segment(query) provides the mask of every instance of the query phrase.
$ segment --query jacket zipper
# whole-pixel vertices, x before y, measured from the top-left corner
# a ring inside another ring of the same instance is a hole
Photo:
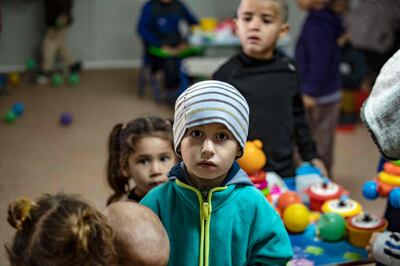
[[[208,198],[209,194],[209,190],[203,190],[201,191],[200,191],[202,196],[201,209],[201,229],[202,227],[201,234],[202,234],[201,239],[203,239],[203,242],[201,247],[203,256],[202,258],[203,264],[204,266],[208,266],[208,252],[209,240],[209,236],[207,235],[209,231],[209,225],[210,211]]]

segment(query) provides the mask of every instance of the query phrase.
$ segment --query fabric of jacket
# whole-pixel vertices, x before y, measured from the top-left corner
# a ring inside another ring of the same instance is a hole
[[[249,140],[260,139],[263,143],[263,150],[267,157],[267,163],[265,169],[268,171],[274,171],[283,177],[293,177],[295,168],[294,156],[294,147],[297,146],[303,160],[308,161],[318,157],[315,144],[311,136],[305,116],[302,97],[298,88],[298,77],[295,66],[292,60],[278,53],[271,60],[258,60],[249,57],[242,52],[232,58],[221,67],[214,75],[214,79],[220,80],[230,83],[238,89],[246,99],[250,108],[250,115]]]
[[[176,46],[184,41],[184,38],[179,29],[179,24],[181,20],[184,20],[191,25],[198,23],[197,19],[181,1],[173,0],[169,3],[164,3],[159,0],[151,0],[144,5],[138,23],[138,33],[142,38],[145,46],[153,46],[160,47],[164,45]]]
[[[71,13],[73,2],[72,0],[45,0],[45,8],[46,20],[46,24],[48,27],[52,27],[56,26],[56,22],[57,18],[61,15],[66,15],[69,19],[67,25],[70,25],[72,22],[72,15]]]
[[[314,10],[309,13],[305,21],[296,45],[295,57],[299,73],[301,79],[300,90],[305,94],[313,97],[317,99],[317,103],[323,104],[336,102],[340,100],[341,96],[341,83],[339,70],[340,56],[340,49],[336,41],[343,31],[342,23],[340,17],[328,8],[320,10]]]
[[[140,203],[149,207],[159,216],[168,234],[171,248],[169,265],[221,265],[225,266],[234,265],[286,265],[292,256],[292,250],[290,241],[281,219],[273,208],[267,201],[261,192],[254,187],[246,174],[235,161],[223,184],[219,187],[213,188],[208,191],[201,191],[191,185],[183,163],[178,164],[170,171],[170,181],[151,190]]]

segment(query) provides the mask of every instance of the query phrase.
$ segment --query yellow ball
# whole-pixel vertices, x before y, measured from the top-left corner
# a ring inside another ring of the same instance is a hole
[[[299,203],[295,203],[288,206],[285,210],[283,216],[283,220],[286,227],[288,231],[295,233],[299,233],[304,231],[309,224],[310,222],[310,213],[307,207],[303,204]]]
[[[20,77],[18,73],[13,73],[9,75],[9,81],[10,85],[14,87],[19,85],[20,81]]]

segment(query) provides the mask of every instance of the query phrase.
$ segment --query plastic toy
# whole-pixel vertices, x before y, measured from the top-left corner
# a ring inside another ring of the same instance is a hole
[[[357,247],[366,247],[369,243],[371,236],[374,232],[383,232],[386,228],[388,224],[387,220],[371,214],[360,214],[348,219],[346,225],[348,231],[349,239],[348,239],[351,244]]]
[[[25,66],[25,67],[27,71],[32,71],[37,67],[37,63],[35,59],[34,58],[30,58],[26,61]]]
[[[20,77],[18,73],[11,73],[9,76],[8,80],[9,84],[13,87],[17,87],[20,83]]]
[[[52,76],[51,80],[51,84],[55,87],[59,87],[64,83],[64,79],[62,75],[58,73],[54,73]]]
[[[325,181],[321,183],[312,184],[306,191],[310,198],[310,209],[316,211],[321,211],[321,207],[324,203],[325,201],[333,199],[337,199],[341,197],[340,196],[349,194],[349,193],[340,186],[335,183],[327,181]]]
[[[18,102],[16,103],[12,106],[12,110],[14,114],[18,117],[22,115],[25,109],[25,107],[23,103]]]
[[[321,216],[319,221],[317,225],[317,233],[319,237],[323,240],[328,241],[337,241],[341,240],[344,236],[346,231],[346,222],[344,218],[340,215],[332,212],[333,213],[326,213]]]
[[[74,86],[78,85],[80,81],[80,77],[79,74],[75,73],[72,73],[68,78],[68,83],[70,86]]]
[[[339,214],[345,218],[346,218],[358,215],[362,210],[362,208],[361,204],[353,200],[348,198],[348,197],[344,195],[337,199],[329,200],[324,203],[322,207],[322,212],[327,213],[333,212]]]
[[[296,190],[299,194],[301,198],[304,203],[308,204],[310,200],[309,196],[306,192],[306,191],[311,185],[315,184],[322,183],[324,180],[319,169],[315,167],[310,163],[306,162],[296,169],[295,173],[296,175],[295,180]]]
[[[283,213],[283,220],[286,227],[289,232],[295,233],[299,233],[304,231],[309,224],[310,220],[310,213],[307,207],[304,205],[300,203],[294,203],[287,207]]]
[[[389,161],[384,164],[384,169],[379,173],[378,177],[374,180],[370,180],[365,182],[362,190],[363,194],[366,199],[373,200],[379,197],[389,197],[389,204],[395,208],[400,208],[400,161]]]
[[[65,126],[69,126],[72,122],[73,118],[72,114],[67,112],[65,112],[61,114],[60,117],[59,121],[61,125]]]
[[[300,196],[295,192],[293,191],[286,191],[279,196],[277,203],[277,206],[283,213],[287,207],[295,203],[302,203]]]
[[[13,111],[11,110],[9,111],[8,111],[4,117],[4,122],[8,124],[13,124],[15,121],[17,117]]]

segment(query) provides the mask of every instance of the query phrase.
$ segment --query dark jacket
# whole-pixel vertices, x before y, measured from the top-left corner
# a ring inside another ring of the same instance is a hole
[[[327,98],[324,103],[334,102],[340,100],[340,90],[341,86],[339,70],[340,52],[337,42],[338,37],[342,34],[343,31],[340,17],[328,8],[316,11],[310,11],[306,19],[304,24],[296,46],[295,56],[301,81],[300,90],[305,94],[317,98]]]
[[[280,176],[287,177],[294,176],[295,165],[293,156],[294,154],[294,148],[297,144],[303,159],[307,161],[317,157],[315,144],[311,137],[308,125],[305,118],[301,94],[298,89],[298,78],[294,63],[289,59],[280,55],[276,55],[272,60],[258,60],[250,58],[243,53],[240,53],[232,58],[219,69],[214,75],[215,79],[227,82],[233,85],[241,92],[248,102],[250,109],[250,115],[249,140],[260,139],[263,143],[263,150],[267,157],[267,161],[266,170],[276,171]]]
[[[199,23],[196,18],[182,2],[175,0],[167,4],[157,0],[151,0],[144,5],[140,17],[138,24],[138,32],[146,46],[154,46],[159,47],[166,45],[174,46],[179,44],[184,41],[184,38],[179,30],[179,21],[184,20],[191,25]]]
[[[50,27],[52,27],[56,26],[56,21],[59,15],[66,15],[69,19],[67,25],[70,25],[72,22],[72,15],[71,13],[73,2],[72,0],[45,0],[44,3],[45,3],[46,25]]]

